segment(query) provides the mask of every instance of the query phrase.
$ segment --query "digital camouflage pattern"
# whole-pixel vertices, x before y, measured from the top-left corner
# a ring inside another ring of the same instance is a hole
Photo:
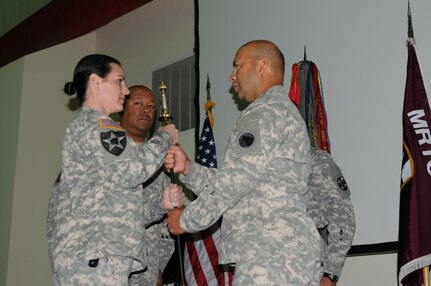
[[[162,217],[147,225],[143,235],[144,241],[144,248],[147,268],[141,271],[132,273],[129,283],[130,286],[152,286],[156,285],[159,271],[163,272],[171,257],[175,249],[175,242],[168,230],[166,224],[166,220]],[[154,180],[147,181],[143,186],[145,194],[152,193],[158,193],[159,197],[162,195],[162,192],[166,186],[170,184],[170,181],[167,175],[160,170],[156,175]],[[144,212],[144,217],[152,217],[152,214]],[[145,210],[151,211],[150,207]],[[150,202],[149,205],[153,205]]]
[[[134,265],[134,269],[144,268],[143,233],[146,224],[151,222],[154,218],[143,218],[144,202],[149,199],[138,186],[147,180],[161,167],[168,148],[173,139],[165,132],[156,132],[154,136],[143,144],[133,146],[122,128],[103,113],[87,108],[82,108],[67,129],[63,143],[63,158],[60,182],[54,188],[50,199],[48,215],[48,232],[49,252],[54,272],[73,267],[74,263],[80,263],[98,258],[115,255],[130,257],[139,262]],[[159,198],[159,213],[164,213]]]
[[[97,285],[110,286],[128,286],[128,274],[131,271],[134,260],[130,257],[118,256],[108,256],[99,259],[96,267],[88,267],[88,261],[84,261],[79,263],[75,263],[73,267],[63,268],[53,274],[53,286],[62,286],[66,285],[81,286],[93,286]]]
[[[314,221],[317,227],[327,232],[327,243],[324,248],[324,262],[323,271],[332,274],[340,277],[347,254],[351,246],[356,226],[353,207],[350,197],[350,190],[339,167],[334,161],[330,154],[318,148],[313,147],[311,150],[312,158],[312,169],[309,180],[309,188],[313,195],[308,208],[308,212]]]
[[[159,271],[162,273],[167,265],[175,249],[174,240],[171,236],[166,226],[166,221],[163,219],[158,223],[151,225],[144,233],[147,262],[147,268],[143,271],[132,273],[129,283],[130,286],[139,286],[156,285],[158,277]]]
[[[181,180],[198,194],[198,198],[185,209],[180,218],[180,226],[188,232],[195,232],[206,228],[215,222],[223,213],[223,222],[221,227],[220,264],[236,263],[235,275],[233,285],[295,285],[319,285],[321,274],[321,260],[322,250],[321,239],[313,222],[305,211],[312,193],[308,192],[307,183],[311,165],[310,145],[305,124],[295,105],[288,99],[286,89],[280,85],[267,90],[244,110],[230,136],[223,162],[218,170],[211,170],[194,163],[187,176],[180,176]]]

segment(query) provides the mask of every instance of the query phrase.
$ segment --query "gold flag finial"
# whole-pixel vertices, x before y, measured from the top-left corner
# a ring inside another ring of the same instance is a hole
[[[167,125],[171,122],[169,121],[174,118],[173,116],[169,114],[168,109],[166,94],[166,90],[167,88],[164,82],[165,81],[161,81],[159,88],[159,89],[161,92],[161,97],[162,113],[159,118],[159,122],[160,121],[163,123],[161,124]]]
[[[207,101],[204,105],[205,111],[206,109],[207,114],[211,127],[213,127],[214,123],[214,118],[212,114],[212,110],[216,105],[211,99],[210,91],[211,85],[209,79],[209,75],[207,75],[207,83],[206,87],[207,93]]]

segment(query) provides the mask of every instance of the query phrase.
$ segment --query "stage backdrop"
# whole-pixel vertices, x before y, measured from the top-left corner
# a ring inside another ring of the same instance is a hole
[[[402,107],[406,74],[407,52],[405,44],[407,36],[407,0],[359,1],[295,1],[221,0],[216,1],[200,1],[201,74],[211,76],[213,100],[223,107],[215,110],[216,125],[214,129],[219,154],[223,154],[230,130],[239,114],[239,107],[229,90],[230,86],[228,77],[232,69],[232,60],[238,47],[249,40],[258,39],[268,39],[279,45],[286,58],[286,71],[285,84],[289,88],[292,64],[303,59],[304,44],[307,50],[307,59],[315,62],[320,69],[327,113],[332,155],[341,167],[351,189],[357,224],[354,245],[398,241],[398,219],[402,138]],[[431,2],[424,0],[416,0],[411,3],[413,23],[425,84],[431,80],[431,39],[429,35]],[[205,85],[201,83],[201,101],[205,100]]]

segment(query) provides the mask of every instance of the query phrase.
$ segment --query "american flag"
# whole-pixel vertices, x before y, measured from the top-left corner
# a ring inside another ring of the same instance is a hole
[[[190,234],[186,239],[184,254],[184,268],[186,285],[191,286],[231,286],[233,277],[232,273],[227,271],[218,264],[218,247],[220,240],[220,226],[221,220],[209,228],[198,233]],[[199,142],[197,161],[200,164],[209,168],[217,168],[216,147],[212,128],[207,111],[204,122]]]
[[[208,115],[208,113],[206,113],[202,130],[199,142],[198,153],[197,158],[197,162],[202,165],[211,168],[217,168],[217,164],[216,149],[215,142],[212,129]]]

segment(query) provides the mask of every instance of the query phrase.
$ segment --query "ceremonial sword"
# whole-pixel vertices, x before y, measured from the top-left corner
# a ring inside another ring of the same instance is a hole
[[[162,114],[159,117],[159,118],[160,123],[165,126],[171,123],[169,122],[175,118],[169,114],[168,109],[166,94],[166,90],[167,88],[164,82],[162,80],[159,89],[161,93]],[[177,246],[178,256],[179,260],[180,278],[180,286],[184,286],[185,285],[184,276],[184,269],[182,253],[181,246],[180,236],[176,234],[175,238]],[[171,183],[175,184],[175,178],[173,169],[170,169],[169,172]]]

